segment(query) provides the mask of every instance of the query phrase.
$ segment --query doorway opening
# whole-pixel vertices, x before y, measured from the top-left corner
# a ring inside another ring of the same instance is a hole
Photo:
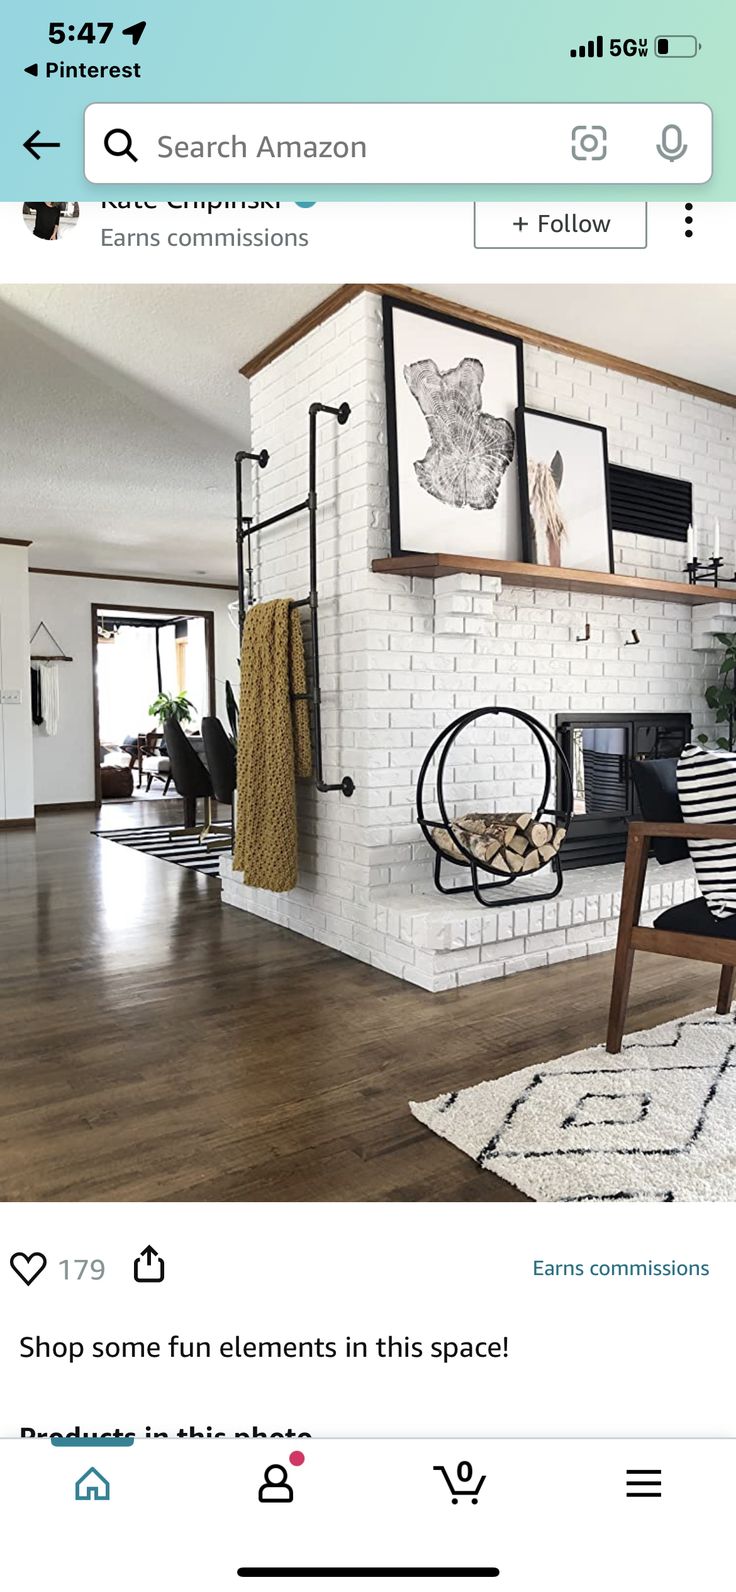
[[[201,718],[215,712],[214,614],[210,611],[92,605],[93,691],[96,804],[112,801],[157,801],[174,795],[165,741],[165,718],[177,716],[196,750],[201,753]]]

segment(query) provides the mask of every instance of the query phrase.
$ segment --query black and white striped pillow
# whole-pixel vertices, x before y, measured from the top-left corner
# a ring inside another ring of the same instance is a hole
[[[679,799],[684,822],[736,823],[736,753],[713,751],[694,745],[687,745],[681,754],[677,766],[677,782]],[[713,916],[718,919],[728,918],[736,912],[736,841],[712,841],[695,839],[687,842],[701,892]]]

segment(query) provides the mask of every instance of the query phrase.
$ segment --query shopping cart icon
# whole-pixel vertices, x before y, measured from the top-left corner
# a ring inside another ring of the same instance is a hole
[[[459,1497],[470,1497],[472,1504],[478,1504],[478,1496],[486,1479],[485,1475],[481,1475],[476,1484],[473,1486],[473,1468],[470,1462],[463,1461],[457,1464],[454,1481],[444,1465],[435,1465],[432,1469],[441,1473],[450,1491],[452,1504],[457,1504]]]

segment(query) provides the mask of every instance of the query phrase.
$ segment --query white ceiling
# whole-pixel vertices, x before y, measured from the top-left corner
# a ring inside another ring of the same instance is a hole
[[[74,286],[25,286],[0,287],[0,362],[3,396],[0,406],[0,455],[4,459],[0,495],[0,535],[32,539],[31,562],[37,566],[218,580],[234,580],[234,452],[249,440],[248,384],[238,371],[243,363],[332,290],[324,286]]]
[[[2,372],[0,536],[32,539],[32,565],[218,580],[233,579],[233,453],[249,443],[248,389],[238,367],[333,290],[325,284],[282,286],[13,286],[0,288],[0,368]],[[444,297],[729,391],[736,391],[736,291],[735,287],[434,285],[430,289]],[[256,439],[274,450],[278,439]]]

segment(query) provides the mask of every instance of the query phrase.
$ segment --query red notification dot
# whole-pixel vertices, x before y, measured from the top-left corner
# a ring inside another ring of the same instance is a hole
[[[304,1462],[305,1457],[303,1452],[296,1450],[289,1455],[289,1462],[294,1466],[301,1466]]]

